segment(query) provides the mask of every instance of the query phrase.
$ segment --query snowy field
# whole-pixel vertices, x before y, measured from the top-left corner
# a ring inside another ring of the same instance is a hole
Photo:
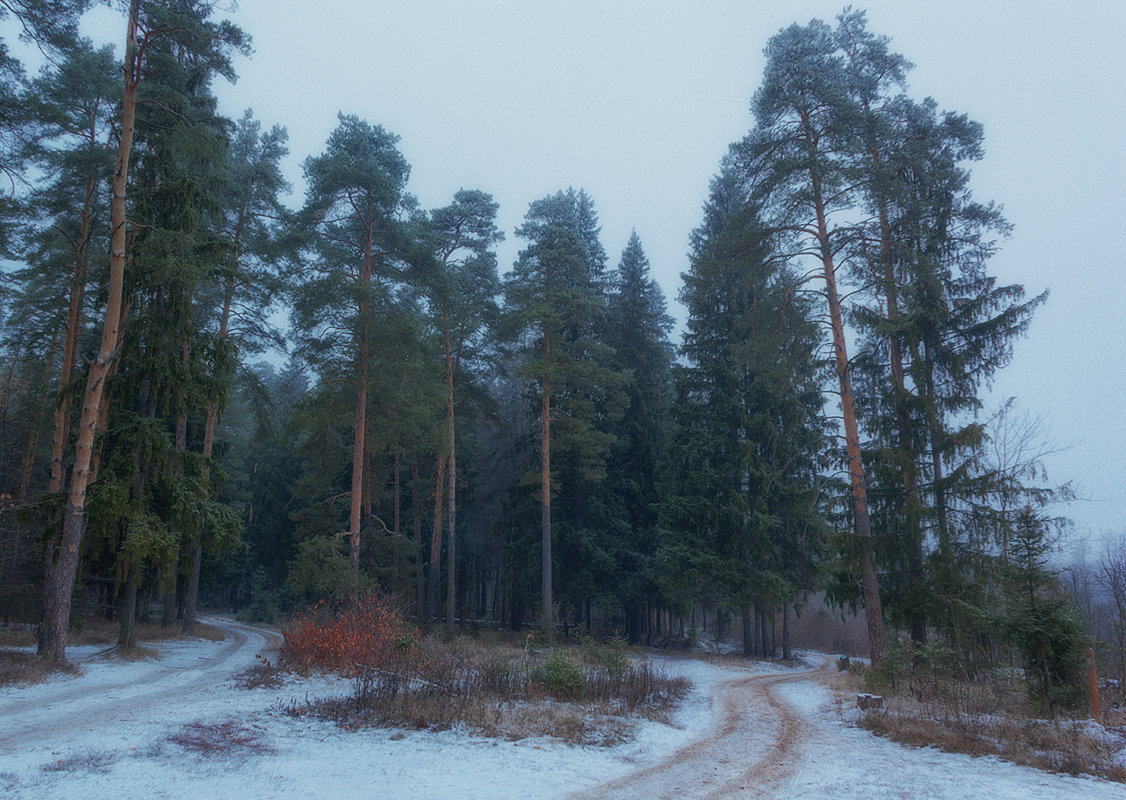
[[[851,726],[818,675],[782,680],[784,670],[767,666],[716,665],[689,658],[659,658],[668,673],[688,677],[695,685],[670,725],[639,720],[633,740],[609,748],[574,746],[547,739],[494,740],[459,731],[343,730],[334,724],[285,714],[281,709],[311,698],[349,692],[348,682],[324,678],[292,679],[281,688],[239,689],[232,676],[255,663],[255,654],[270,647],[267,634],[227,621],[210,620],[229,630],[226,642],[191,640],[157,645],[159,659],[125,662],[75,647],[70,655],[83,663],[83,674],[33,686],[0,689],[0,798],[235,798],[360,798],[448,800],[630,796],[829,798],[988,798],[1020,800],[1039,798],[1126,799],[1125,786],[1092,779],[1054,775],[985,758],[946,754],[930,749],[907,749]],[[725,769],[699,742],[705,738],[722,741],[721,718],[731,712],[731,685],[754,691],[760,680],[743,680],[760,673],[770,685],[761,708],[749,702],[739,750],[747,749],[745,764],[768,763],[777,728],[770,714],[785,715],[791,741],[778,757],[769,781],[748,780],[701,794],[669,785],[643,792],[630,778],[636,773],[653,772],[680,750],[679,761],[695,757],[705,769]],[[197,723],[207,726],[228,723],[250,743],[209,754],[181,743]],[[602,787],[617,781],[614,792]]]

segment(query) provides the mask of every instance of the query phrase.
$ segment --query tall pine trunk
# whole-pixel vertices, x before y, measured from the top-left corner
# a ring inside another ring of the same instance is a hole
[[[908,547],[908,568],[915,590],[924,584],[923,559],[922,505],[918,489],[916,454],[909,413],[902,342],[896,327],[900,320],[898,284],[896,280],[892,236],[886,193],[881,183],[880,173],[882,162],[879,148],[873,144],[870,149],[875,175],[874,197],[877,208],[880,236],[881,285],[889,327],[888,347],[905,497],[905,535]],[[911,602],[911,637],[916,643],[925,644],[927,636],[926,616],[919,602]]]
[[[62,491],[64,482],[66,443],[69,435],[71,403],[66,395],[73,370],[77,363],[79,331],[83,298],[96,183],[92,176],[87,180],[75,257],[64,338],[63,353],[53,427],[51,455],[51,473],[49,491],[55,493]]]
[[[111,215],[111,243],[105,314],[99,351],[89,368],[81,415],[62,534],[55,560],[49,564],[45,585],[44,610],[44,633],[40,645],[40,655],[51,661],[64,661],[72,595],[77,575],[80,545],[85,526],[85,505],[95,430],[101,410],[106,377],[117,355],[118,330],[123,299],[123,282],[126,259],[126,192],[135,121],[137,95],[143,52],[137,41],[139,0],[132,0],[128,19],[121,128],[112,184]]]
[[[552,580],[551,490],[551,468],[550,459],[551,437],[550,421],[551,403],[551,384],[545,377],[542,388],[541,411],[542,418],[541,429],[541,535],[542,557],[542,598],[541,625],[545,636],[551,641],[554,637],[554,626]],[[545,333],[545,350],[548,349]]]
[[[440,615],[441,561],[441,548],[443,513],[443,501],[444,478],[447,459],[440,455],[436,460],[436,482],[434,498],[434,517],[432,530],[428,576],[428,612],[427,617],[437,619]]]
[[[357,334],[356,395],[355,427],[353,448],[350,520],[350,556],[358,590],[359,560],[366,443],[367,379],[369,353],[368,318],[370,306],[370,293],[374,256],[373,223],[369,222],[365,225],[365,236],[358,307],[359,327]]]
[[[836,270],[829,232],[819,170],[816,161],[812,133],[809,133],[809,169],[813,207],[816,217],[816,232],[826,288],[826,299],[829,306],[834,355],[845,431],[848,466],[853,502],[854,530],[861,546],[861,588],[865,609],[870,655],[873,664],[882,661],[884,652],[884,626],[872,538],[864,470],[851,382],[851,369],[848,359],[842,312],[836,281]],[[810,127],[807,120],[803,120],[807,131]]]
[[[418,616],[423,620],[427,620],[424,562],[422,544],[422,509],[419,471],[416,453],[411,462],[411,510],[412,528],[416,566],[415,573],[416,604]]]
[[[447,327],[444,342],[446,369],[447,402],[448,469],[447,518],[448,531],[447,536],[447,608],[446,613],[448,624],[454,624],[456,616],[456,467],[455,416],[454,391],[454,355],[451,348],[450,337]]]

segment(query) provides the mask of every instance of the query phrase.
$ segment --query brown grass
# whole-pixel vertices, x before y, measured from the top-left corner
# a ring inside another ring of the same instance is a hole
[[[84,618],[71,629],[68,635],[68,646],[95,645],[110,646],[117,642],[119,626],[117,622],[98,616]],[[137,622],[135,630],[136,641],[149,643],[182,638],[180,622],[164,628],[159,623]],[[0,648],[19,647],[33,647],[37,644],[34,626],[17,629],[0,629]],[[197,622],[193,636],[213,641],[223,641],[226,635],[221,628]]]
[[[35,684],[58,675],[78,675],[82,672],[77,665],[70,663],[56,664],[42,660],[34,653],[0,650],[0,685]]]
[[[274,752],[273,748],[260,730],[245,725],[235,720],[226,720],[219,722],[210,722],[196,721],[183,726],[179,731],[169,736],[168,740],[191,752],[210,757],[219,756],[239,756],[249,753],[260,754]]]
[[[43,765],[42,769],[47,772],[88,773],[107,773],[112,765],[118,760],[117,756],[109,752],[92,750],[78,753],[73,753],[61,758]]]
[[[282,670],[268,661],[263,661],[234,675],[235,686],[240,689],[249,690],[260,688],[278,688],[284,683]]]
[[[910,747],[934,746],[946,751],[978,756],[992,755],[1019,764],[1072,775],[1087,774],[1126,784],[1126,769],[1121,762],[1126,743],[1126,729],[1100,726],[1082,719],[1042,719],[1028,701],[1022,683],[1008,676],[979,677],[974,680],[932,677],[902,682],[893,692],[885,687],[883,709],[864,711],[858,719],[859,726]],[[837,675],[838,703],[855,703],[856,693],[866,690],[863,677],[854,672]]]
[[[503,644],[488,646],[477,640],[460,638],[448,644],[432,638],[423,638],[411,670],[367,670],[354,679],[353,695],[285,709],[293,715],[310,714],[335,721],[345,727],[384,726],[433,730],[462,726],[484,735],[510,739],[547,736],[582,745],[612,745],[629,738],[639,716],[663,720],[687,690],[686,680],[669,678],[648,663],[632,658],[619,647],[586,646],[537,652]]]
[[[119,626],[118,622],[99,618],[88,618],[69,633],[67,645],[112,645],[117,642]],[[135,628],[135,640],[140,643],[150,643],[174,640],[183,638],[180,622],[166,627],[154,622],[137,622]],[[197,623],[192,637],[202,638],[212,641],[223,641],[226,634],[219,628],[201,623]]]

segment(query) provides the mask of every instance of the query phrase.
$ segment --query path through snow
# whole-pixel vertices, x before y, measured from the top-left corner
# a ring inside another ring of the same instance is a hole
[[[561,798],[749,798],[898,800],[902,798],[1025,800],[1126,798],[1125,787],[1093,779],[1054,775],[997,761],[901,747],[847,724],[816,668],[788,672],[767,665],[717,665],[690,658],[656,658],[669,673],[689,676],[695,686],[671,726],[641,721],[634,740],[611,748],[577,747],[546,739],[499,741],[460,731],[427,732],[380,730],[344,731],[333,724],[285,714],[281,709],[309,698],[349,692],[348,682],[326,678],[294,679],[281,688],[237,689],[232,676],[255,663],[255,654],[271,646],[270,633],[225,620],[209,620],[229,632],[226,642],[190,640],[157,645],[161,659],[130,662],[86,656],[84,674],[34,686],[0,689],[0,797],[11,798],[217,798],[380,798],[386,800],[513,800]],[[270,751],[238,750],[207,757],[184,749],[173,740],[186,724],[231,721],[259,735]]]

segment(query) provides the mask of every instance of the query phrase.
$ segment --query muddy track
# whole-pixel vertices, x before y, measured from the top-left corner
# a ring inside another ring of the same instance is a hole
[[[792,774],[799,757],[804,724],[800,714],[779,697],[775,689],[784,684],[817,679],[832,663],[826,658],[817,668],[794,673],[759,675],[723,682],[716,687],[716,697],[722,709],[717,726],[708,736],[682,748],[663,762],[572,796],[572,800],[654,800],[658,798],[709,798],[713,799],[774,797],[779,784]]]
[[[277,633],[219,618],[202,620],[225,631],[227,638],[215,649],[209,650],[189,666],[165,666],[159,660],[138,663],[136,675],[130,680],[106,684],[80,677],[60,683],[57,691],[46,697],[41,696],[15,701],[0,700],[0,753],[16,744],[52,738],[62,729],[77,727],[93,730],[126,722],[156,705],[165,705],[194,696],[228,680],[236,673],[254,663],[256,654],[275,650],[280,637]],[[73,707],[81,702],[82,714],[77,719]]]

